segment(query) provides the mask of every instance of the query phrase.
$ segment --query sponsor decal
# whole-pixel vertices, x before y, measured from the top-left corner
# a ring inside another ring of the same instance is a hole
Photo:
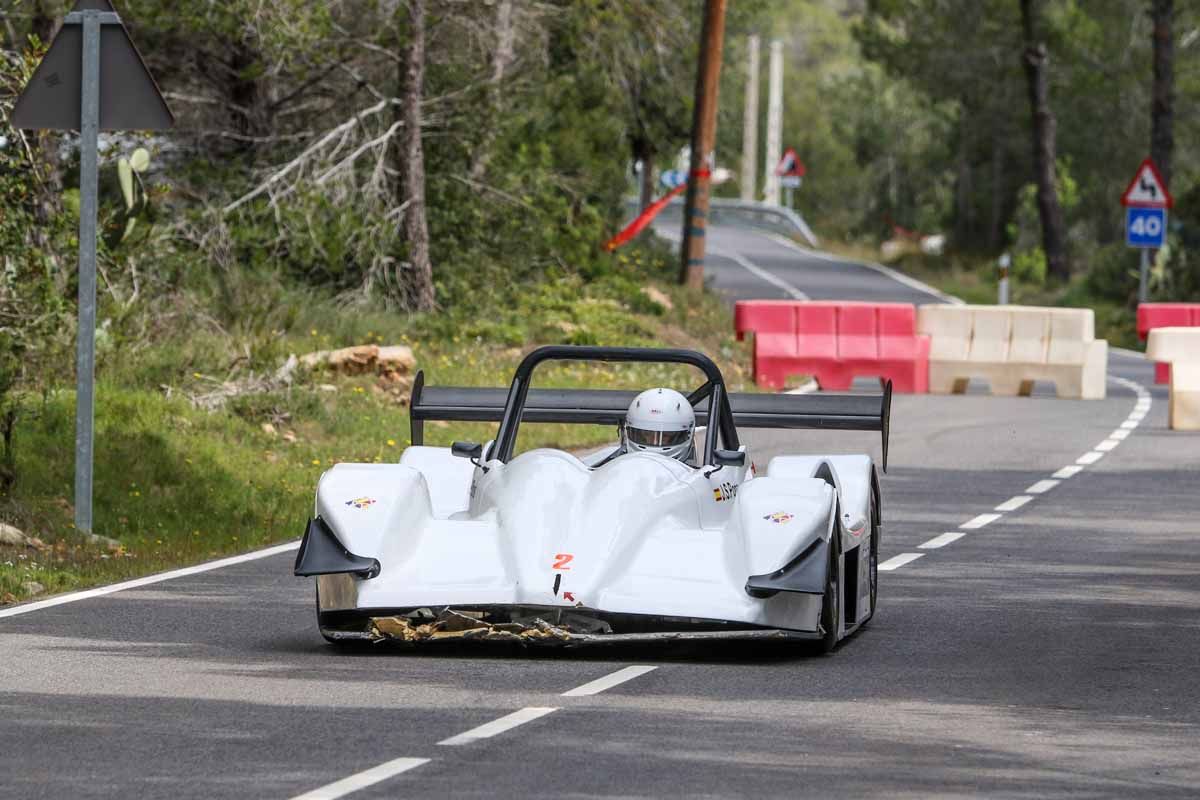
[[[794,515],[786,512],[780,511],[764,516],[763,519],[776,524],[785,524],[794,518]]]
[[[573,593],[569,591],[563,591],[563,599],[569,602],[577,602],[575,597]]]
[[[377,502],[375,499],[368,497],[361,497],[344,502],[345,505],[354,507],[360,510],[366,509]]]
[[[715,502],[721,502],[734,499],[737,496],[738,486],[728,482],[724,482],[720,486],[713,488],[714,498]]]

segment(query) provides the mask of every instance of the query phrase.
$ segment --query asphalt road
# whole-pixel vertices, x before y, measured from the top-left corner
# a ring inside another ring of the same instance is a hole
[[[883,478],[885,567],[919,556],[881,574],[879,613],[869,626],[826,657],[808,656],[786,647],[713,646],[617,648],[600,653],[523,655],[495,652],[340,652],[326,645],[314,628],[311,583],[290,577],[291,552],[0,619],[0,797],[295,797],[379,767],[385,777],[351,797],[913,797],[994,795],[1010,797],[1196,797],[1200,789],[1200,436],[1167,431],[1165,394],[1145,360],[1115,353],[1109,398],[1100,402],[1029,398],[896,396],[890,473]],[[712,240],[808,295],[911,299],[915,290],[869,268],[832,265],[743,232],[720,230]],[[873,434],[775,433],[750,437],[757,458],[780,452],[878,452]],[[756,292],[737,259],[713,260],[716,286],[763,297],[789,291],[764,280]],[[633,665],[655,668],[591,695],[562,694]],[[463,741],[457,736],[522,710],[494,736]],[[946,533],[964,535],[938,549],[920,546]]]

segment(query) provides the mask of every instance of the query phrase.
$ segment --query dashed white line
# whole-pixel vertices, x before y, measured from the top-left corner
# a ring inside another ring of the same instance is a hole
[[[1112,432],[1109,438],[1115,440],[1122,441],[1129,437],[1132,431],[1125,429],[1117,429]]]
[[[566,697],[588,696],[598,694],[606,690],[648,673],[656,669],[656,666],[640,665],[627,667],[605,676],[562,693]]]
[[[1062,480],[1070,478],[1082,471],[1083,467],[1076,465],[1069,465],[1053,473],[1052,478]]]
[[[731,253],[722,249],[709,247],[708,252],[716,256],[730,259],[760,279],[780,289],[796,300],[806,301],[810,299],[808,295],[786,281],[760,267],[738,253]]]
[[[1004,512],[1015,511],[1031,501],[1034,498],[1030,495],[1019,495],[1013,497],[1001,504],[995,507],[994,511]]]
[[[297,541],[198,565],[155,574],[132,580],[88,590],[61,595],[43,600],[0,610],[0,619],[21,615],[52,607],[102,596],[227,567],[284,553],[298,549],[301,542]]]
[[[1094,450],[1101,452],[1108,452],[1114,449],[1121,444],[1120,440],[1110,438],[1096,445]]]
[[[462,745],[493,737],[527,723],[538,719],[559,710],[555,707],[527,707],[452,737],[439,741],[437,745],[450,746]]]
[[[1093,451],[1084,454],[1076,460],[1076,464],[1085,466],[1094,464],[1104,457],[1105,453],[1093,450]]]
[[[1139,426],[1139,422],[1131,419],[1128,419],[1120,425],[1120,429],[1130,430],[1134,430]]]
[[[922,553],[902,553],[887,560],[879,564],[877,568],[880,571],[891,571],[920,558],[925,554]]]
[[[960,529],[972,530],[979,529],[1001,518],[1002,514],[996,513],[989,513],[979,515],[959,526]]]
[[[1060,480],[1047,479],[1036,482],[1024,491],[1028,494],[1042,494],[1051,490],[1060,484]]]
[[[918,546],[921,549],[937,549],[945,546],[965,536],[965,534],[960,532],[947,532],[933,538]]]
[[[338,781],[295,797],[291,800],[335,800],[420,766],[431,761],[426,758],[398,758]]]

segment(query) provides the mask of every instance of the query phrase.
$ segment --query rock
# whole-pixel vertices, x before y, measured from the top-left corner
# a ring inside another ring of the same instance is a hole
[[[294,432],[290,431],[285,431],[282,437],[287,442],[291,443],[296,442],[297,438]]]
[[[31,597],[36,596],[45,592],[45,586],[36,581],[27,581],[21,584],[21,588]]]
[[[265,434],[273,436],[276,434],[276,430],[274,426],[270,423],[265,422],[261,424],[261,429]]]
[[[321,384],[317,386],[318,391],[329,393],[336,393],[338,390],[338,386],[331,384]]]
[[[368,371],[377,362],[380,348],[375,345],[361,345],[341,349],[330,352],[327,359],[327,364],[334,369],[349,374],[358,374]]]
[[[85,541],[89,544],[104,547],[111,551],[119,551],[123,549],[122,543],[114,539],[96,534],[90,534],[85,537]]]
[[[673,303],[669,296],[658,288],[651,286],[645,286],[640,289],[641,293],[653,302],[669,311],[674,309]]]
[[[276,381],[284,384],[291,385],[295,372],[299,365],[299,360],[294,354],[289,356],[285,363],[276,371],[275,376]]]
[[[299,358],[299,363],[308,369],[312,369],[327,363],[329,351],[317,351],[305,354]]]
[[[23,547],[28,545],[30,540],[23,532],[13,526],[4,523],[0,523],[0,545],[5,545],[19,547]]]
[[[394,372],[410,372],[416,367],[416,359],[410,347],[401,345],[378,347],[377,360],[381,373]]]

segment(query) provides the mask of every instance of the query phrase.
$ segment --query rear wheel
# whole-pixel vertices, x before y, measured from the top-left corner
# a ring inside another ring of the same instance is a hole
[[[869,614],[862,624],[865,624],[872,619],[875,613],[877,604],[878,580],[879,526],[875,524],[876,514],[874,500],[870,509],[871,531],[871,537],[869,553],[869,589],[870,601]]]

